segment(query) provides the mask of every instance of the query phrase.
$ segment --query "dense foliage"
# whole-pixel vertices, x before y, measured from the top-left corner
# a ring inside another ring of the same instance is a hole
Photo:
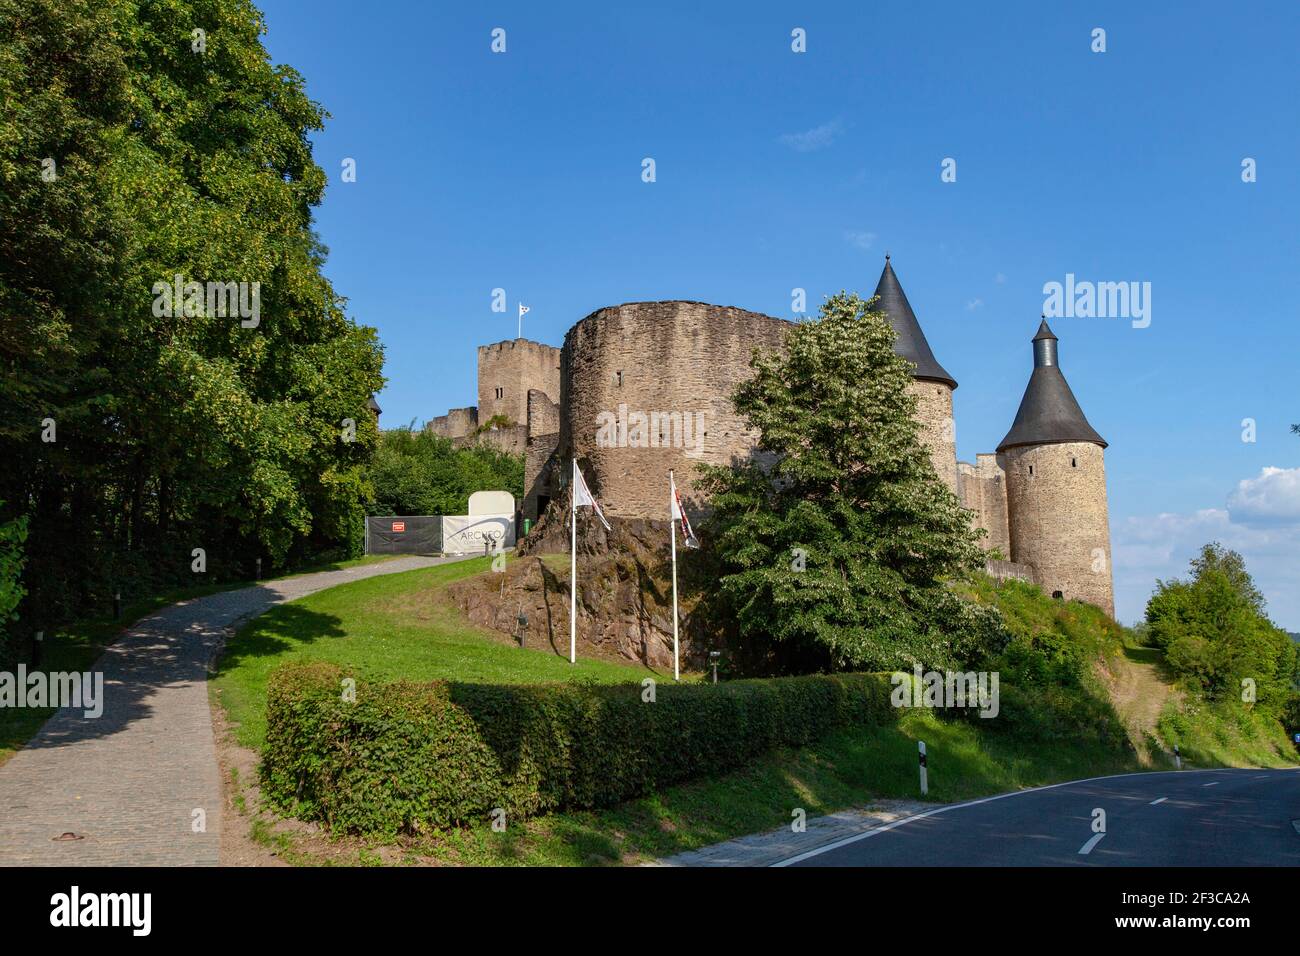
[[[285,664],[274,673],[268,689],[267,736],[262,768],[265,792],[280,806],[341,831],[379,834],[418,831],[484,819],[498,807],[511,819],[558,809],[608,806],[680,781],[739,768],[775,746],[800,746],[816,740],[836,726],[891,724],[899,713],[889,703],[889,675],[857,674],[658,687],[654,703],[645,701],[641,684],[500,686],[438,683],[357,683],[352,702],[343,694],[345,671],[331,664]]]
[[[754,354],[754,374],[732,397],[736,409],[759,435],[760,453],[748,462],[705,469],[703,482],[716,509],[705,529],[707,576],[719,586],[711,611],[733,634],[733,660],[748,673],[791,673],[834,670],[957,666],[1006,639],[995,614],[960,599],[947,584],[983,564],[968,513],[938,478],[922,441],[911,386],[914,367],[893,351],[894,333],[887,320],[856,295],[841,292],[824,303],[818,320],[793,327],[787,335],[785,354]]]
[[[383,431],[369,471],[369,482],[373,491],[367,506],[368,513],[376,515],[465,515],[470,493],[486,490],[508,491],[521,503],[524,492],[524,456],[510,454],[480,445],[456,450],[450,440],[426,431],[396,429]]]
[[[1167,665],[1184,685],[1214,700],[1244,700],[1279,714],[1286,707],[1300,677],[1295,643],[1266,617],[1264,597],[1255,586],[1240,555],[1215,543],[1207,544],[1191,562],[1188,580],[1160,581],[1146,608],[1147,639],[1165,652]],[[1255,701],[1242,698],[1249,685],[1242,682],[1253,682]]]
[[[351,322],[321,269],[325,252],[312,231],[312,209],[321,199],[326,177],[313,161],[308,134],[322,127],[323,111],[305,95],[303,78],[289,67],[272,65],[260,40],[263,19],[248,0],[97,0],[0,0],[0,336],[0,525],[24,515],[29,527],[16,654],[30,647],[30,633],[87,610],[161,586],[194,581],[192,549],[205,551],[207,580],[250,573],[258,557],[266,570],[322,554],[355,553],[363,535],[364,467],[377,438],[367,399],[382,386],[382,355],[374,331]],[[237,314],[201,293],[170,309],[159,295],[179,282],[245,283],[247,306],[258,282],[257,315]]]

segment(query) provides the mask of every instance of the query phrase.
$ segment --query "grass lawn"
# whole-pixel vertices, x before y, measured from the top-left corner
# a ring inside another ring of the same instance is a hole
[[[138,600],[123,608],[122,618],[115,620],[110,614],[78,621],[45,636],[39,669],[46,672],[84,672],[91,669],[106,647],[111,644],[134,622],[175,602],[254,585],[255,581],[235,581],[164,592]],[[55,712],[55,708],[0,708],[0,765],[27,742]],[[319,571],[334,570],[391,560],[393,556],[372,555],[361,558],[308,567],[285,577]]]
[[[266,684],[272,669],[289,660],[322,660],[347,666],[372,679],[451,680],[488,683],[545,683],[578,679],[602,682],[637,682],[647,676],[670,680],[672,676],[634,664],[580,658],[575,666],[551,649],[520,648],[506,637],[469,624],[458,610],[443,599],[442,590],[450,582],[489,570],[489,558],[477,558],[455,563],[350,582],[274,608],[247,624],[228,644],[211,687],[237,729],[236,737],[243,746],[259,749],[264,741]]]

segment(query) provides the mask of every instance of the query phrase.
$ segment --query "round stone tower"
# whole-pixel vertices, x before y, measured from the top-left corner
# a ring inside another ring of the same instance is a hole
[[[935,470],[939,477],[954,494],[959,495],[953,411],[953,392],[958,384],[937,361],[893,269],[887,254],[886,262],[875,293],[878,299],[875,309],[884,313],[896,333],[895,351],[912,362],[916,369],[911,389],[917,400],[917,415],[922,427],[921,437],[930,454]]]
[[[1044,320],[1033,340],[1034,368],[1012,427],[997,449],[1005,469],[1011,561],[1032,566],[1036,582],[1050,595],[1090,602],[1114,617],[1114,605],[1104,459],[1105,440],[1089,425],[1058,364],[1058,340]]]
[[[700,504],[700,496],[693,486],[697,463],[728,464],[753,455],[757,437],[733,409],[730,397],[737,385],[753,375],[750,363],[753,349],[780,350],[791,324],[781,319],[736,308],[689,301],[633,302],[597,310],[576,323],[567,333],[561,355],[559,460],[565,463],[576,455],[589,486],[608,516],[667,518],[669,469],[674,469],[678,488],[687,506]]]

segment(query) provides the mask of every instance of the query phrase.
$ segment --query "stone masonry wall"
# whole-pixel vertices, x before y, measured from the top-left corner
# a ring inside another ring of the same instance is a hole
[[[731,407],[730,396],[736,385],[753,374],[749,366],[753,348],[780,349],[790,322],[735,308],[684,301],[631,303],[598,310],[577,323],[566,336],[561,362],[561,456],[565,461],[575,451],[591,489],[609,516],[656,518],[668,512],[668,469],[674,469],[683,500],[698,505],[701,497],[691,488],[697,462],[724,464],[751,454],[755,439]],[[601,412],[619,422],[605,433],[613,447],[597,447]]]
[[[1009,448],[1003,455],[1007,489],[1011,560],[1034,567],[1036,582],[1049,594],[1059,590],[1065,599],[1080,599],[1101,607],[1113,618],[1114,607],[1108,515],[1103,448],[1093,443],[1073,442]]]
[[[525,460],[523,516],[536,521],[540,515],[539,497],[549,499],[555,496],[553,468],[559,439],[560,421],[559,406],[545,393],[537,389],[531,389],[528,394],[528,437]]]
[[[506,416],[512,424],[526,425],[528,413],[528,392],[536,388],[554,399],[559,395],[559,367],[560,349],[525,339],[516,339],[478,347],[478,422],[485,423],[498,414]]]
[[[527,426],[521,424],[488,429],[452,440],[455,448],[467,448],[477,446],[486,446],[507,454],[524,455],[527,447],[528,435]]]
[[[932,381],[914,380],[910,387],[917,400],[917,415],[922,427],[920,439],[929,449],[936,473],[944,483],[956,496],[959,492],[955,443],[955,430],[953,416],[953,391],[948,385]]]
[[[445,415],[434,417],[426,423],[426,430],[445,438],[455,439],[469,435],[477,428],[478,422],[477,407],[472,407],[452,409]]]
[[[958,464],[962,504],[973,513],[973,522],[975,526],[984,528],[989,534],[980,542],[986,551],[997,551],[1008,561],[1011,553],[1009,532],[1005,474],[996,454],[977,454],[977,465],[962,462]]]

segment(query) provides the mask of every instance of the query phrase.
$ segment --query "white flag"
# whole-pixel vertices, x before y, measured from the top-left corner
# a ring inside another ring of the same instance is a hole
[[[685,546],[689,548],[699,548],[699,543],[695,537],[681,502],[680,496],[675,486],[675,478],[670,471],[670,520],[680,520]]]
[[[518,306],[519,313],[519,317],[521,317],[529,311],[530,311],[530,307],[525,306],[520,302]]]
[[[574,468],[574,495],[573,504],[574,508],[590,505],[594,510],[606,530],[612,530],[598,504],[589,490],[581,472],[575,461]]]

